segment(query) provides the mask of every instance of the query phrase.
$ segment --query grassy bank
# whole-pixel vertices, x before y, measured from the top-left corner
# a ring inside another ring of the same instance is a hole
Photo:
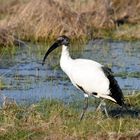
[[[117,118],[113,117],[106,118],[101,112],[88,111],[83,121],[79,122],[80,111],[82,110],[77,109],[77,104],[81,103],[72,103],[67,105],[60,101],[52,100],[43,100],[38,103],[29,106],[12,104],[7,104],[2,108],[0,110],[0,139],[9,140],[14,140],[18,139],[22,140],[31,139],[35,140],[40,139],[48,140],[50,139],[54,140],[71,139],[71,140],[78,139],[86,139],[91,140],[89,139],[118,140],[122,140],[120,139],[127,140],[138,140],[140,137],[140,118],[137,116],[126,116]],[[127,101],[131,102],[134,110],[140,107],[140,94],[127,98]],[[92,98],[91,101],[92,103]]]
[[[51,0],[7,0],[9,1],[0,0],[0,42],[1,44],[13,42],[14,40],[13,36],[25,40],[44,41],[56,37],[60,35],[65,34],[73,38],[73,39],[80,38],[84,39],[87,38],[100,37],[105,38],[112,37],[110,38],[130,40],[140,39],[140,30],[139,26],[140,20],[140,4],[139,0],[131,1],[133,0],[110,0],[112,1],[104,0],[78,0],[70,1],[58,0],[60,1],[55,0],[49,1]]]

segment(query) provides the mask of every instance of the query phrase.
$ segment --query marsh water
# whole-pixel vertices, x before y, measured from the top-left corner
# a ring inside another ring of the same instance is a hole
[[[68,78],[65,74],[61,69],[59,65],[59,60],[61,52],[61,48],[59,48],[49,55],[44,66],[41,65],[42,59],[48,47],[48,44],[39,44],[27,43],[27,46],[23,47],[19,47],[3,48],[0,49],[0,79],[1,87],[0,91],[1,97],[7,97],[15,100],[18,102],[34,102],[38,101],[43,98],[55,98],[62,99],[66,101],[75,98],[82,98],[83,96],[82,92],[76,89],[71,83]],[[99,62],[102,64],[106,65],[111,68],[114,73],[119,84],[125,94],[130,94],[135,93],[140,90],[140,41],[130,42],[117,41],[103,40],[90,40],[87,44],[81,45],[75,44],[71,45],[70,50],[71,56],[74,58],[80,58],[91,59]]]

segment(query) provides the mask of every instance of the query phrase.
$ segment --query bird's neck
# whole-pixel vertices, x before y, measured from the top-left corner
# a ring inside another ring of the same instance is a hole
[[[70,59],[71,59],[69,52],[69,47],[64,45],[62,46],[61,59],[67,59],[65,60]]]
[[[67,74],[68,74],[71,66],[72,60],[72,58],[70,56],[68,46],[63,45],[62,48],[61,56],[60,61],[60,65],[63,71]]]

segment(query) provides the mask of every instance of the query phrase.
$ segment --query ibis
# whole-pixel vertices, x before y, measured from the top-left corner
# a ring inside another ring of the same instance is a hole
[[[83,117],[88,107],[88,98],[89,96],[93,96],[99,98],[111,100],[113,102],[114,102],[122,107],[126,106],[125,105],[124,101],[124,97],[121,89],[118,84],[118,83],[114,77],[112,72],[111,69],[95,61],[87,59],[72,59],[69,53],[70,41],[70,40],[67,36],[63,35],[61,37],[60,35],[48,50],[45,55],[42,62],[42,65],[44,65],[46,59],[49,54],[55,49],[59,47],[62,47],[62,49],[60,61],[60,66],[61,68],[66,74],[69,78],[73,85],[78,89],[84,92],[84,97],[85,97],[83,110],[80,119],[82,120]]]

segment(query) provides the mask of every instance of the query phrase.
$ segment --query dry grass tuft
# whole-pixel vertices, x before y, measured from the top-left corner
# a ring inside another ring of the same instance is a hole
[[[5,0],[7,1],[3,0],[0,0],[0,19],[3,19],[5,15],[6,16],[11,15],[16,13],[16,11],[18,8],[18,7],[20,4],[22,0]]]
[[[0,9],[4,14],[8,13],[8,15],[0,21],[0,28],[7,30],[14,35],[18,36],[18,38],[29,40],[42,40],[51,39],[60,35],[65,34],[73,38],[86,38],[84,37],[95,35],[97,32],[97,36],[104,35],[102,32],[100,35],[100,30],[109,29],[110,31],[115,29],[116,25],[125,24],[123,23],[130,24],[140,24],[140,0],[131,1],[133,0],[110,0],[112,1],[106,0],[87,0],[83,1],[75,0],[71,1],[57,0],[31,0],[23,2],[22,0],[13,0],[10,2],[9,0],[5,5],[1,6],[0,5]]]
[[[14,36],[9,32],[11,31],[6,29],[0,28],[0,45],[6,46],[7,44],[11,45],[10,44],[12,45],[14,40]]]
[[[31,39],[31,38],[35,38],[35,40],[39,40],[43,39],[47,37],[51,38],[58,35],[63,33],[66,32],[69,34],[73,34],[77,32],[74,27],[76,27],[76,13],[71,11],[69,6],[68,5],[64,5],[62,6],[59,2],[55,1],[43,0],[31,0],[26,4],[22,4],[21,6],[17,12],[17,14],[12,16],[9,20],[8,18],[8,24],[14,31],[19,31],[16,33],[18,36],[22,36],[22,38]],[[82,32],[82,28],[80,32],[79,30],[79,33]],[[4,24],[7,23],[7,21],[6,20]]]

